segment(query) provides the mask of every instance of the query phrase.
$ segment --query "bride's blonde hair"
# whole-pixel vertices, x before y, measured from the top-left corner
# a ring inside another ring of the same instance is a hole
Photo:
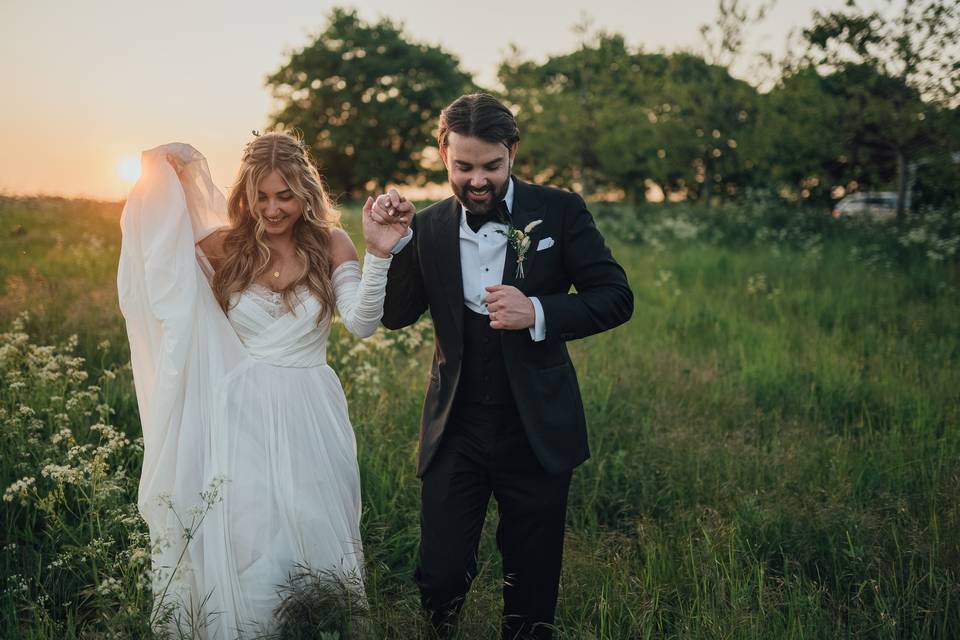
[[[330,229],[339,226],[339,217],[328,196],[318,171],[301,141],[287,132],[271,132],[260,135],[246,146],[239,171],[227,202],[230,225],[224,237],[222,262],[212,278],[212,289],[221,307],[227,312],[232,295],[243,291],[268,269],[272,253],[265,240],[265,226],[255,206],[261,181],[274,170],[278,171],[302,207],[302,215],[293,226],[293,238],[298,256],[305,265],[294,280],[282,291],[282,301],[291,310],[297,286],[304,285],[315,294],[322,306],[320,321],[331,316],[335,301],[331,280]]]

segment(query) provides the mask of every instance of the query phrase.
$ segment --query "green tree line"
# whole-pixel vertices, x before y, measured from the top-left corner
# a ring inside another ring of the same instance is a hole
[[[702,28],[706,54],[683,51],[650,53],[628,45],[622,35],[578,26],[580,41],[575,49],[540,62],[528,60],[514,47],[498,66],[498,88],[478,87],[449,51],[416,42],[394,21],[365,22],[355,11],[338,7],[330,11],[325,28],[266,79],[277,104],[271,123],[301,130],[334,193],[349,197],[393,183],[423,184],[442,176],[433,134],[441,107],[465,91],[486,90],[499,96],[514,109],[523,132],[517,174],[577,190],[587,195],[639,202],[653,194],[667,201],[688,200],[711,205],[763,192],[791,201],[826,207],[849,191],[886,190],[899,192],[899,212],[957,203],[960,166],[960,5],[944,0],[903,0],[882,14],[849,2],[841,11],[813,13],[802,33],[802,50],[777,67],[777,79],[765,90],[729,71],[752,20],[762,19],[764,6],[754,16],[737,0],[720,0],[717,21]]]

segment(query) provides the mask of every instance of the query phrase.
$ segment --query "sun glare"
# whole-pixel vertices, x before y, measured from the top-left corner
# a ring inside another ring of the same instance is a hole
[[[141,169],[139,157],[131,156],[125,156],[117,163],[116,168],[118,175],[124,182],[131,183],[136,182],[139,178]]]

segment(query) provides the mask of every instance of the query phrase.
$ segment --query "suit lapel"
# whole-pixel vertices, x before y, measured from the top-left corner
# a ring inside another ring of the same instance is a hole
[[[532,221],[544,218],[545,206],[537,196],[534,187],[513,177],[514,183],[514,197],[511,218],[511,223],[514,228],[522,230]],[[513,286],[525,292],[526,277],[521,279],[516,277],[517,267],[517,253],[508,241],[503,272],[502,284]],[[525,276],[529,275],[536,252],[536,240],[539,228],[531,236],[532,245],[525,255],[523,266]]]
[[[462,337],[463,331],[463,317],[464,297],[459,235],[460,206],[456,198],[451,197],[446,205],[437,217],[436,232],[436,249],[434,253],[437,270],[443,284],[444,293],[451,310],[457,331]]]

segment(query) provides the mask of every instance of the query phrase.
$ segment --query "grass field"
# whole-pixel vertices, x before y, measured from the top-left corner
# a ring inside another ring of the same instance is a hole
[[[559,638],[959,638],[960,634],[960,297],[960,272],[951,260],[880,264],[842,235],[795,247],[774,241],[731,244],[693,239],[669,244],[625,243],[611,225],[607,236],[629,276],[636,300],[635,317],[624,327],[570,345],[584,394],[594,457],[574,474],[558,618]],[[120,205],[49,199],[0,199],[0,482],[0,568],[0,638],[145,637],[150,617],[148,540],[134,505],[142,450],[122,320],[115,304]],[[412,577],[418,537],[418,483],[413,473],[417,423],[430,355],[430,329],[423,327],[359,343],[339,330],[332,338],[330,361],[343,378],[360,449],[370,638],[427,638]],[[481,571],[465,610],[462,638],[497,638],[501,587],[491,512],[481,549]],[[345,225],[356,230],[356,211],[346,209]]]

